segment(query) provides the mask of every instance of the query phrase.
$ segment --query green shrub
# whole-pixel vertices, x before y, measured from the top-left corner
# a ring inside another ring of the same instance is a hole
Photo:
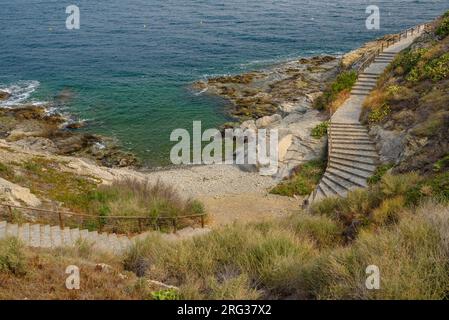
[[[339,94],[346,91],[350,91],[355,84],[358,76],[356,71],[346,71],[339,74],[335,80],[327,87],[322,96],[315,100],[314,104],[314,108],[320,110],[326,110],[331,103],[336,100]]]
[[[179,294],[177,290],[175,289],[164,289],[166,290],[162,290],[150,293],[153,300],[179,300]]]
[[[368,118],[369,123],[378,123],[385,119],[391,112],[390,106],[386,103],[381,106],[381,107],[373,109],[370,112]]]
[[[367,179],[367,182],[371,185],[376,184],[381,181],[381,179],[387,172],[389,170],[393,167],[393,164],[384,164],[382,165],[377,167],[373,175]]]
[[[446,13],[438,26],[435,31],[435,34],[442,38],[444,38],[449,35],[449,17],[447,11]]]
[[[24,252],[24,248],[21,242],[16,238],[7,238],[0,241],[0,272],[9,272],[17,276],[25,275],[26,271],[26,260]]]
[[[433,59],[427,63],[424,67],[424,77],[430,79],[434,81],[438,81],[447,78],[449,75],[449,53],[446,53],[440,57]]]
[[[409,74],[418,64],[422,57],[427,51],[427,49],[420,48],[415,50],[410,49],[406,49],[403,53],[399,54],[392,63],[391,66],[392,69],[401,68],[401,69],[405,75]]]
[[[328,125],[329,127],[329,121],[326,121],[319,124],[315,127],[312,129],[311,134],[312,137],[317,139],[321,139],[323,137],[327,135]]]
[[[324,173],[326,165],[325,161],[318,160],[314,160],[306,163],[296,168],[294,173],[291,178],[282,182],[271,190],[270,193],[275,194],[292,197],[296,195],[307,195],[311,193],[315,189]]]

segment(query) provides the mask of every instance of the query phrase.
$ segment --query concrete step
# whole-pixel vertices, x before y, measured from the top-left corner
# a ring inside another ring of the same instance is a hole
[[[373,142],[369,139],[346,139],[339,137],[340,138],[331,137],[331,142],[334,144],[345,144],[364,145],[371,145],[375,146],[375,143]]]
[[[71,232],[70,228],[66,227],[61,231],[62,237],[62,241],[64,246],[71,246],[75,243],[72,240],[71,236]]]
[[[321,181],[325,184],[326,184],[328,188],[332,189],[337,195],[341,197],[345,197],[347,194],[348,190],[345,188],[329,179],[326,175],[324,175]]]
[[[60,227],[56,226],[52,226],[54,227],[51,227],[51,238],[52,246],[53,248],[57,247],[61,247],[63,242],[62,241],[62,237]]]
[[[319,184],[314,195],[313,202],[319,201],[325,199],[326,197],[326,196],[323,191],[320,187],[320,186]]]
[[[363,92],[370,93],[372,90],[374,86],[372,87],[356,86],[353,88],[352,88],[351,92]]]
[[[364,125],[358,122],[359,123],[345,123],[331,122],[330,125],[332,127],[358,127],[367,128]]]
[[[340,132],[336,133],[332,130],[330,135],[331,139],[341,139],[364,140],[370,139],[370,136],[367,134],[369,133],[362,134],[364,133],[352,133],[350,132],[345,134]]]
[[[88,240],[89,235],[89,231],[85,229],[81,230],[79,232],[79,239],[86,240]]]
[[[5,238],[6,236],[6,228],[7,224],[6,221],[1,221],[0,224],[0,239]]]
[[[369,94],[369,92],[356,91],[352,91],[351,94],[351,95],[362,96],[368,96]]]
[[[330,188],[321,180],[319,186],[327,198],[328,197],[335,197],[339,195],[334,191],[334,190]]]
[[[16,224],[8,224],[6,228],[6,236],[9,237],[17,237],[18,235],[18,225]]]
[[[86,240],[90,242],[95,243],[98,237],[98,232],[96,231],[92,231],[90,232],[89,232],[87,237]]]
[[[352,174],[339,170],[335,168],[328,168],[327,171],[328,172],[345,180],[361,187],[366,187],[368,186],[366,180],[366,179],[361,178]]]
[[[336,158],[331,156],[329,160],[329,164],[335,163],[340,165],[344,165],[355,169],[362,170],[367,172],[372,173],[376,170],[376,166],[374,165],[357,162],[353,161]]]
[[[368,129],[364,127],[359,127],[355,128],[355,127],[350,128],[336,127],[331,127],[332,131],[332,134],[345,133],[359,133],[366,134],[368,133]]]
[[[371,72],[365,72],[363,73],[359,76],[374,77],[379,77],[382,72],[375,72],[377,73]]]
[[[19,240],[20,240],[26,244],[29,244],[30,240],[30,227],[29,223],[22,224],[24,225],[19,226],[18,235]]]
[[[81,236],[80,234],[80,230],[77,228],[75,228],[70,230],[71,236],[72,241],[75,243],[79,240]]]
[[[40,247],[45,248],[51,248],[52,245],[51,240],[51,229],[49,225],[45,225],[41,226],[41,243]]]
[[[373,145],[354,144],[343,144],[335,143],[332,139],[332,148],[341,149],[351,150],[370,151],[376,151],[376,147]]]
[[[94,247],[103,250],[116,254],[120,254],[131,246],[133,241],[127,237],[114,234],[103,233],[99,234],[97,231],[89,232],[87,230],[71,229],[67,227],[61,230],[59,226],[42,225],[26,223],[22,225],[8,223],[5,221],[0,221],[0,239],[10,236],[19,238],[26,245],[36,248],[55,248],[65,246],[73,246],[78,238],[79,240],[83,234],[85,239],[93,242]]]
[[[350,161],[354,163],[357,163],[371,165],[377,165],[378,163],[377,159],[374,158],[357,156],[346,154],[342,154],[334,153],[330,155],[330,159],[333,160],[331,159]]]
[[[36,224],[30,226],[30,246],[35,248],[40,247],[40,242],[41,244],[40,238],[41,234],[40,225]]]
[[[346,190],[346,193],[350,191],[356,189],[361,187],[351,182],[341,178],[342,177],[337,176],[330,172],[326,172],[324,176],[326,178],[336,185],[338,185],[341,189]]]
[[[374,63],[390,63],[395,59],[391,59],[383,58],[381,59],[376,59],[375,58]]]
[[[374,83],[356,83],[352,88],[352,90],[362,89],[366,89],[371,90],[375,88],[376,86],[376,84]]]
[[[356,169],[352,167],[349,167],[345,165],[338,164],[334,162],[333,162],[328,166],[331,168],[337,169],[339,170],[347,173],[361,178],[366,179],[372,176],[373,173],[362,170]]]
[[[373,151],[365,151],[355,150],[351,150],[336,148],[332,148],[332,154],[347,155],[361,157],[368,158],[372,158],[377,160],[379,157],[377,153]]]

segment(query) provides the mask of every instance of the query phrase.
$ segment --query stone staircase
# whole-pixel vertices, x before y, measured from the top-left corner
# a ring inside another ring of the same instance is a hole
[[[132,240],[125,236],[118,235],[114,234],[100,233],[93,231],[66,228],[62,229],[58,226],[43,225],[26,223],[21,225],[8,223],[5,221],[0,221],[0,239],[8,237],[16,237],[22,241],[25,245],[36,248],[46,248],[69,247],[73,246],[80,240],[85,240],[92,244],[94,249],[110,252],[116,254],[120,254],[132,244]]]
[[[176,233],[162,233],[154,231],[150,231],[139,234],[130,238],[129,237],[112,233],[100,233],[96,231],[81,230],[77,228],[72,229],[68,228],[61,229],[59,226],[55,226],[25,223],[20,225],[9,223],[5,221],[0,221],[0,239],[11,237],[15,237],[21,240],[27,246],[35,248],[45,248],[52,249],[60,247],[73,247],[80,241],[84,240],[91,244],[93,249],[120,255],[130,247],[135,241],[142,240],[152,234],[157,234],[163,241],[176,241],[195,237],[205,235],[211,231],[209,228],[201,228],[187,227],[177,231]]]
[[[378,55],[372,63],[360,74],[348,100],[339,108],[331,118],[328,130],[328,144],[329,148],[328,161],[328,166],[318,186],[305,202],[306,205],[329,197],[345,197],[349,191],[359,188],[367,188],[367,180],[374,172],[379,162],[379,157],[375,144],[369,135],[367,127],[359,122],[364,100],[375,87],[380,76],[398,53],[409,46],[422,32],[421,31],[394,44]]]

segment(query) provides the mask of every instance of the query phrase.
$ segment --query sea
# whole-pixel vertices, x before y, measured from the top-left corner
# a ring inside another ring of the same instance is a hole
[[[83,131],[114,137],[122,148],[134,152],[148,167],[169,165],[170,133],[177,128],[192,129],[192,121],[202,121],[203,129],[217,127],[230,120],[225,112],[227,101],[192,89],[192,82],[222,75],[231,75],[264,68],[283,61],[323,54],[340,55],[384,34],[396,32],[433,19],[449,9],[449,1],[415,0],[341,0],[337,1],[307,0],[79,0],[0,0],[0,90],[11,92],[11,98],[0,103],[0,109],[26,104],[51,105],[53,109],[87,123]],[[367,9],[371,4],[379,7],[380,30],[367,30],[365,22],[368,16]],[[66,20],[74,12],[65,10],[74,4],[79,10],[79,29],[67,28]]]

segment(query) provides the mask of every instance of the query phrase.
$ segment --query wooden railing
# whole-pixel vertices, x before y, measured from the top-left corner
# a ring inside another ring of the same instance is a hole
[[[150,222],[146,225],[154,226],[156,230],[169,224],[171,224],[173,228],[173,232],[176,233],[179,225],[179,220],[184,219],[200,219],[201,227],[204,228],[207,214],[197,214],[171,217],[161,216],[154,217],[142,216],[112,216],[94,215],[77,213],[66,211],[62,211],[57,208],[54,210],[18,206],[9,204],[0,203],[0,207],[6,208],[7,211],[11,218],[14,219],[14,213],[13,209],[26,210],[33,212],[50,214],[55,216],[58,220],[60,228],[64,230],[65,226],[66,218],[70,218],[77,217],[83,219],[88,218],[97,220],[101,232],[102,227],[106,224],[105,221],[116,221],[120,220],[137,221],[139,232],[143,232],[145,222]]]
[[[384,50],[400,41],[416,34],[424,30],[425,31],[429,26],[429,24],[425,24],[419,25],[415,27],[407,29],[399,34],[395,35],[390,39],[381,42],[381,46],[367,59],[361,64],[357,71],[360,73],[364,71],[367,67],[371,65],[374,61]],[[327,158],[328,162],[326,172],[329,167],[330,163],[330,156],[332,151],[331,126],[331,122],[330,120],[327,131],[328,137],[328,153]],[[312,194],[312,200],[316,195],[317,189],[316,187]],[[330,116],[332,117],[333,113],[331,110]],[[305,203],[305,206],[309,204]]]
[[[358,69],[359,73],[364,71],[367,67],[371,65],[378,56],[386,49],[395,44],[403,39],[407,39],[410,36],[412,36],[424,30],[425,31],[429,26],[429,24],[425,24],[419,25],[415,27],[410,28],[403,31],[398,34],[394,35],[389,39],[381,42],[380,48],[379,48],[362,63]]]

